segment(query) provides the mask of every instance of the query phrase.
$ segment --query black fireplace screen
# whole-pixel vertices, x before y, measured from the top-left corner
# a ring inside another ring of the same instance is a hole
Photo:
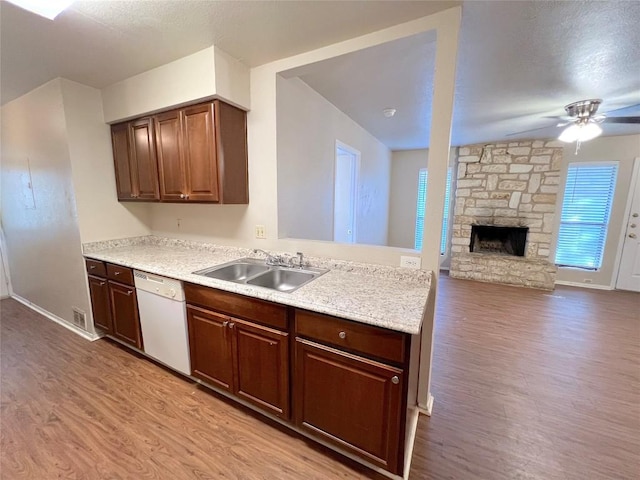
[[[471,252],[488,253],[518,256],[524,256],[525,252],[528,227],[508,227],[485,225],[472,225],[470,249]]]

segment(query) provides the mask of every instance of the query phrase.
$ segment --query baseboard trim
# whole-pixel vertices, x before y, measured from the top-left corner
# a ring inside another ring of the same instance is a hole
[[[614,288],[609,285],[590,284],[578,282],[572,282],[568,281],[556,280],[555,283],[557,285],[570,286],[574,287],[594,289],[603,290],[614,290]]]
[[[10,296],[12,298],[38,313],[78,335],[90,341],[94,341],[100,339],[100,335],[94,333],[92,334],[78,327],[50,312],[14,293]]]
[[[424,414],[428,416],[431,416],[434,402],[434,397],[429,392],[427,400],[427,404],[425,406],[419,405],[418,408],[419,412]]]

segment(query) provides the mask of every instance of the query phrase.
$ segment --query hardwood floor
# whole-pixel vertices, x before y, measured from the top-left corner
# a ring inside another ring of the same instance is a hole
[[[410,479],[640,479],[640,294],[559,287],[552,293],[441,277],[433,371],[433,390],[436,400],[432,418],[421,416]],[[383,477],[310,442],[247,410],[105,340],[89,343],[10,299],[1,303],[0,476],[1,480],[70,478],[77,479],[379,479]]]

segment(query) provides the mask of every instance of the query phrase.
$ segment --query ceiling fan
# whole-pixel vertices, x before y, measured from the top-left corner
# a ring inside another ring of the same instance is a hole
[[[607,113],[609,114],[597,114],[598,109],[603,100],[600,99],[589,99],[571,103],[565,106],[566,116],[552,117],[550,118],[558,118],[563,121],[554,126],[557,127],[566,127],[557,138],[561,141],[569,143],[577,142],[577,149],[581,142],[588,141],[602,134],[602,129],[599,124],[604,123],[633,124],[640,124],[640,116],[611,116],[607,115],[617,111],[640,107],[640,104],[622,108]],[[518,135],[524,133],[551,128],[551,126],[538,128],[510,134],[507,136]]]

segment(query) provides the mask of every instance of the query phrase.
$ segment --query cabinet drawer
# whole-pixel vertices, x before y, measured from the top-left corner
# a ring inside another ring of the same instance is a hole
[[[133,271],[130,268],[112,264],[107,264],[107,276],[109,279],[114,280],[127,285],[134,285]]]
[[[87,271],[90,275],[93,275],[101,277],[106,277],[106,270],[105,263],[101,261],[90,259],[85,259]]]
[[[295,319],[295,329],[296,335],[307,337],[325,343],[337,346],[344,349],[387,360],[400,363],[404,362],[407,349],[407,334],[345,320],[330,316],[302,310],[296,310]]]
[[[237,317],[254,321],[261,324],[274,327],[283,330],[287,330],[288,326],[287,311],[287,307],[270,302],[241,295],[201,286],[185,283],[184,285],[186,302],[188,303],[210,308],[216,311]]]

